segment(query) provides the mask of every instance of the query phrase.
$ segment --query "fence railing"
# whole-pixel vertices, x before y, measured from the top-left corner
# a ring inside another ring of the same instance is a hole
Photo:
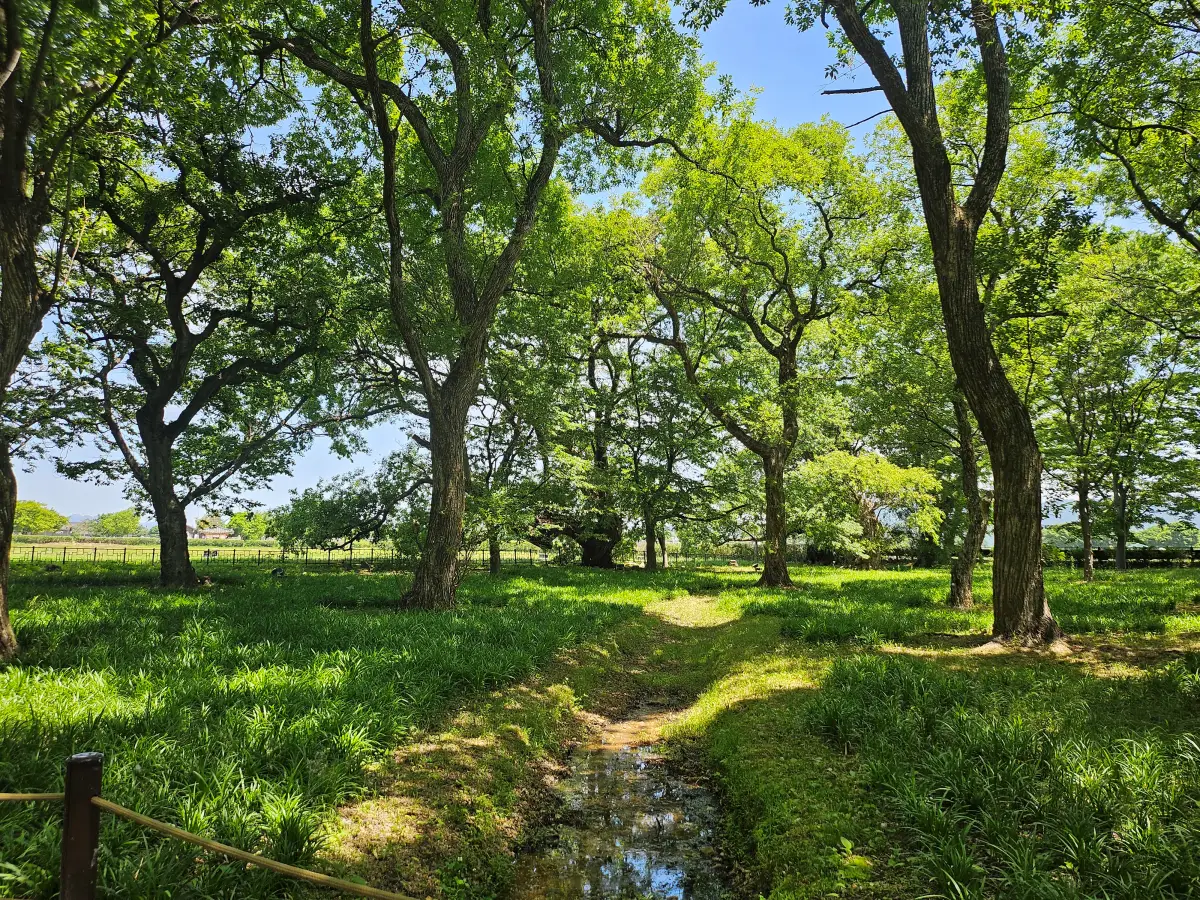
[[[64,793],[0,793],[0,802],[41,802],[62,804],[63,825],[59,891],[60,900],[95,900],[98,884],[98,852],[101,830],[101,812],[115,815],[164,835],[278,874],[346,894],[383,900],[414,900],[408,896],[344,880],[277,861],[199,836],[121,806],[102,797],[103,753],[88,752],[72,755],[67,761]]]
[[[290,551],[268,547],[242,547],[194,548],[189,553],[196,566],[297,566],[303,569],[327,567],[404,569],[411,564],[412,558],[389,548],[371,546],[330,551],[312,550]],[[16,545],[12,551],[12,561],[60,566],[73,562],[159,563],[158,547],[127,547],[36,545]],[[668,551],[667,567],[696,567],[762,564],[762,547],[742,546],[703,553]],[[1158,549],[1138,548],[1127,551],[1127,565],[1132,568],[1200,565],[1200,549]],[[547,551],[529,547],[500,548],[501,567],[567,565],[571,562]],[[787,555],[789,563],[800,564],[814,562],[836,565],[840,562],[834,555],[813,559],[803,550],[789,549]],[[886,567],[909,567],[922,565],[917,556],[906,552],[887,555],[881,562]],[[462,555],[469,568],[486,569],[491,564],[487,549],[474,549]],[[1082,551],[1066,551],[1062,560],[1048,562],[1052,566],[1082,566]],[[1108,568],[1116,564],[1112,550],[1097,550],[1094,554],[1096,568]],[[645,551],[626,552],[617,561],[622,564],[644,566]]]

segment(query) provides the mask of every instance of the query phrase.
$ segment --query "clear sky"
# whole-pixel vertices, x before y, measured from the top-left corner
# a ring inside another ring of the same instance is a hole
[[[705,57],[717,64],[719,73],[730,75],[739,90],[759,89],[758,115],[786,127],[828,116],[848,125],[882,110],[884,103],[878,95],[822,96],[821,91],[829,85],[824,72],[835,59],[822,29],[802,34],[784,22],[782,1],[763,7],[751,7],[747,0],[731,0],[727,13],[702,35]],[[59,476],[50,460],[38,462],[31,473],[18,468],[20,498],[45,502],[65,515],[94,515],[127,507],[121,484],[96,485],[73,482]],[[291,476],[279,477],[253,493],[253,499],[273,506],[285,502],[291,489],[311,486],[319,480],[353,468],[369,468],[403,439],[399,427],[383,424],[370,433],[371,457],[344,461],[329,453],[327,445],[321,441],[297,461]],[[874,123],[854,129],[860,134],[872,128]],[[189,519],[201,514],[203,510],[191,509]]]

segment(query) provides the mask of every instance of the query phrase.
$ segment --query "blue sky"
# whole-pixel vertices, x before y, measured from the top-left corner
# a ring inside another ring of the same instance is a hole
[[[820,92],[829,85],[824,72],[835,59],[822,29],[802,34],[784,22],[782,1],[763,7],[751,7],[747,0],[731,0],[727,13],[702,35],[706,58],[718,64],[718,71],[731,77],[739,90],[759,89],[758,115],[786,127],[827,115],[848,125],[883,109],[883,101],[878,95],[825,97]],[[120,484],[96,485],[73,482],[58,476],[51,461],[40,461],[32,472],[18,471],[20,498],[41,501],[68,515],[94,515],[127,507]],[[371,458],[351,461],[335,458],[321,442],[297,460],[292,476],[277,478],[253,493],[253,499],[273,506],[285,502],[291,489],[311,486],[319,480],[353,468],[370,467],[402,439],[399,428],[383,424],[370,432]],[[856,128],[861,135],[873,127],[873,123]],[[204,511],[191,509],[189,519]]]

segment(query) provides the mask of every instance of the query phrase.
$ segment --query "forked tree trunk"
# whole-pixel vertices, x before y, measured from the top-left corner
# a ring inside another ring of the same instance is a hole
[[[763,587],[793,587],[787,565],[786,552],[787,523],[784,479],[787,455],[778,450],[772,450],[762,457],[764,468],[765,504],[765,520],[763,570],[757,585]]]
[[[1050,612],[1044,591],[1041,550],[1042,536],[1042,460],[1028,411],[1006,377],[989,334],[977,284],[974,258],[975,232],[961,216],[947,216],[941,229],[927,202],[927,220],[930,224],[941,302],[951,359],[958,380],[983,433],[992,464],[995,498],[995,543],[993,571],[993,636],[1033,643],[1050,641],[1062,633]]]
[[[489,528],[488,535],[489,567],[489,575],[496,576],[501,573],[501,547],[499,537],[495,528]]]
[[[1093,527],[1090,500],[1090,480],[1087,473],[1082,473],[1078,483],[1078,510],[1083,548],[1083,565],[1084,581],[1091,582],[1094,578]]]
[[[667,542],[665,532],[665,530],[659,532],[658,539],[659,546],[661,553],[661,565],[663,569],[669,568],[668,567]]]
[[[1011,92],[1007,58],[994,7],[983,0],[970,0],[970,24],[974,30],[986,92],[986,136],[972,188],[961,205],[955,195],[956,177],[938,119],[934,53],[930,46],[930,32],[939,26],[931,20],[929,5],[921,0],[893,0],[888,5],[894,13],[904,61],[902,75],[892,52],[864,17],[873,4],[862,5],[856,0],[830,0],[830,5],[846,35],[872,71],[908,137],[924,215],[931,242],[948,347],[955,374],[980,427],[991,458],[995,492],[995,544],[993,588],[993,634],[1000,638],[1033,642],[1048,641],[1061,634],[1045,600],[1041,554],[1041,456],[1027,409],[1006,377],[991,339],[979,291],[975,261],[976,235],[1004,174],[1011,127]]]
[[[15,656],[19,648],[11,625],[8,606],[8,589],[11,545],[14,528],[15,508],[17,493],[17,484],[11,463],[8,442],[0,439],[0,661],[11,659]]]
[[[652,512],[646,511],[644,515],[644,528],[645,556],[644,567],[646,571],[656,571],[659,567],[658,563],[657,532],[657,524]]]
[[[402,605],[422,609],[448,609],[454,606],[460,575],[460,554],[467,493],[466,452],[465,436],[466,414],[449,414],[445,410],[442,415],[430,415],[430,450],[432,483],[430,511],[425,540],[414,574],[413,584],[402,600]]]
[[[953,402],[957,426],[962,483],[967,510],[967,527],[962,540],[960,551],[952,565],[950,591],[948,603],[953,608],[967,609],[973,607],[973,573],[981,553],[988,525],[989,506],[980,489],[978,464],[974,442],[973,429],[965,399],[960,395],[956,395]]]

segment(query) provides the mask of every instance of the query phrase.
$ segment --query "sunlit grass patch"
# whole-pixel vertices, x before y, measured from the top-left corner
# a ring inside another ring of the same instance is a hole
[[[141,585],[15,582],[14,620],[24,647],[19,663],[0,669],[0,790],[61,790],[63,761],[70,753],[93,749],[106,753],[105,794],[117,802],[208,836],[292,862],[311,863],[322,846],[334,807],[366,789],[369,769],[415,732],[435,725],[457,701],[525,679],[559,652],[640,612],[640,604],[669,593],[674,586],[629,582],[610,591],[603,580],[556,575],[467,579],[459,611],[436,613],[327,608],[320,602],[331,595],[399,596],[393,576],[297,575],[275,580],[264,576],[181,594]],[[218,859],[199,861],[194,851],[115,820],[105,826],[101,858],[101,883],[130,897],[259,896],[282,888],[269,875],[251,875]],[[57,879],[58,831],[44,809],[0,806],[0,846],[5,847],[0,894],[49,897]]]

